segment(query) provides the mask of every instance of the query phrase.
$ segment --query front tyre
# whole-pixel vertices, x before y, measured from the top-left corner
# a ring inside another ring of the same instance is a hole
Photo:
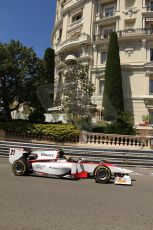
[[[97,183],[108,183],[110,181],[111,177],[111,173],[110,169],[106,166],[97,166],[94,171],[93,176],[94,174],[94,178]]]
[[[27,175],[28,171],[28,167],[27,160],[23,158],[20,159],[16,161],[12,164],[12,171],[14,174],[14,175],[18,176],[22,176]]]

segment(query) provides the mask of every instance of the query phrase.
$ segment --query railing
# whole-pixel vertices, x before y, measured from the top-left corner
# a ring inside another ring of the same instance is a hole
[[[105,12],[105,11],[101,13],[100,12],[99,18],[101,19],[108,18],[112,17],[116,15],[116,12],[111,10],[107,12]]]
[[[64,143],[64,142],[69,143],[75,143],[79,142],[79,136],[74,136],[62,138],[57,138],[53,136],[49,135],[36,134],[32,134],[17,133],[18,132],[11,130],[9,130],[5,132],[5,138],[11,140],[15,140],[22,141],[20,140],[28,141],[26,140],[31,141],[29,140],[33,141],[36,140],[34,141],[50,142],[55,142],[55,143],[59,142]]]
[[[120,37],[136,36],[143,35],[149,35],[153,34],[153,28],[138,28],[136,29],[130,28],[126,30],[116,31],[116,32],[119,38]],[[93,38],[94,41],[105,39],[108,39],[109,38],[112,31],[108,32],[104,32],[97,35],[94,35]]]
[[[77,44],[85,41],[90,42],[91,39],[89,35],[85,33],[83,33],[80,35],[75,37],[71,37],[65,40],[64,42],[60,43],[59,42],[55,45],[54,49],[55,47],[56,51],[57,52],[62,48],[68,45],[72,45],[77,43]]]
[[[84,2],[86,0],[67,0],[63,5],[62,9],[61,10],[61,14],[63,14],[67,11],[71,9],[71,7],[75,7],[73,6],[77,7],[78,4],[79,6],[79,4]]]
[[[68,26],[68,29],[70,29],[81,24],[83,20],[83,18],[80,19],[72,23]]]
[[[28,141],[26,140],[33,142],[33,141],[46,142],[51,142],[58,143],[56,142],[67,143],[75,143],[86,144],[91,145],[97,147],[119,147],[123,148],[123,147],[127,148],[132,147],[136,149],[140,148],[149,149],[150,147],[150,137],[140,136],[125,135],[111,134],[97,133],[93,133],[84,131],[79,135],[81,136],[75,136],[64,138],[57,137],[59,138],[57,138],[52,135],[30,134],[18,133],[14,131],[9,130],[7,131],[2,131],[1,129],[0,138],[4,140],[24,141]]]
[[[108,134],[99,133],[95,133],[83,132],[82,134],[82,138],[83,142],[85,142],[89,144],[92,144],[101,146],[104,145],[102,146],[117,147],[138,147],[138,148],[142,147],[149,148],[150,146],[150,138],[148,137],[135,136],[127,135]]]

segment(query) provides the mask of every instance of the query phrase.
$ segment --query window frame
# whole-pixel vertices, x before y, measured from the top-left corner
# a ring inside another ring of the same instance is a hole
[[[103,96],[104,92],[105,80],[104,79],[100,79],[99,81],[99,85],[98,94],[99,95]]]
[[[149,81],[149,94],[152,95],[153,95],[153,78],[150,78]]]
[[[153,48],[150,48],[150,61],[153,61]]]
[[[106,64],[107,60],[107,52],[105,51],[101,51],[100,62],[102,64]]]
[[[72,24],[76,22],[77,22],[83,18],[83,11],[82,10],[76,13],[71,16],[71,22]],[[81,17],[77,19],[76,19],[79,15]]]

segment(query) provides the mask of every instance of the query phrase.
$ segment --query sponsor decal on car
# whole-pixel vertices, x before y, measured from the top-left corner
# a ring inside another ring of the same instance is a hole
[[[45,165],[40,164],[36,164],[35,166],[37,169],[41,169],[45,168]]]
[[[48,157],[54,157],[56,155],[52,154],[41,153],[41,156]]]
[[[48,167],[51,169],[59,169],[59,167]]]

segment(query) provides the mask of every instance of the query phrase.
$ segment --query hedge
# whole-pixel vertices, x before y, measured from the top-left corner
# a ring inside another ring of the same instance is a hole
[[[64,124],[32,124],[24,122],[5,122],[1,123],[0,121],[0,129],[2,130],[9,131],[13,131],[18,134],[29,135],[33,135],[48,136],[58,141],[61,141],[66,139],[73,138],[77,137],[80,133],[80,132],[74,125]]]

